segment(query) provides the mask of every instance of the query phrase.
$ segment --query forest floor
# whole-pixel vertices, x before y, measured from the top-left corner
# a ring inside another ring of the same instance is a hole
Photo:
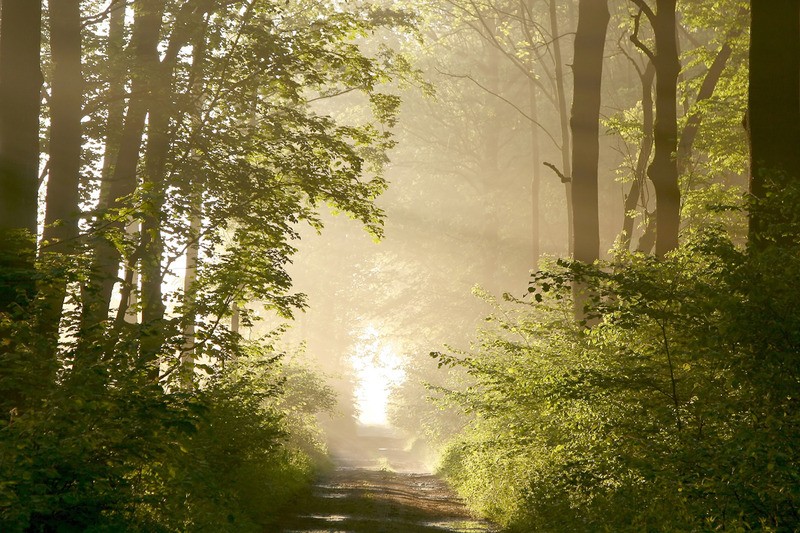
[[[402,440],[388,437],[361,438],[349,449],[334,450],[335,469],[321,477],[315,485],[312,493],[294,507],[295,511],[280,524],[278,531],[282,533],[475,533],[498,532],[498,528],[472,515],[463,503],[443,481],[426,470],[425,466],[402,449]]]

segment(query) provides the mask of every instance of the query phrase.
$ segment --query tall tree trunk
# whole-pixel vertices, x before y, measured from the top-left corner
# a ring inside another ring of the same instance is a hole
[[[142,280],[141,294],[142,298],[142,317],[141,356],[156,367],[155,361],[164,339],[163,324],[165,309],[161,287],[163,282],[162,263],[164,249],[161,222],[166,185],[165,178],[166,166],[170,143],[169,129],[172,114],[168,90],[170,86],[169,81],[161,80],[149,115],[144,182],[146,193],[143,209],[145,215],[142,221],[141,242],[142,258],[141,262]]]
[[[643,122],[644,138],[637,165],[636,178],[626,199],[625,206],[626,215],[623,229],[626,248],[630,245],[630,233],[633,228],[634,219],[626,214],[636,208],[638,195],[644,185],[643,176],[652,147],[652,132],[653,128],[651,91],[653,78],[652,61],[648,66],[649,74],[646,70],[643,88],[649,80],[649,87],[644,89],[643,100],[644,121]],[[693,145],[700,128],[702,114],[691,112],[680,134],[677,150],[677,168],[679,177],[684,173],[691,157]],[[712,97],[718,82],[730,57],[732,50],[728,44],[724,44],[710,66],[704,78],[694,104],[696,105]],[[656,240],[656,224],[657,212],[647,214],[645,231],[640,240],[637,251],[647,253],[651,252]]]
[[[126,1],[120,1],[113,4],[110,14],[108,37],[106,45],[106,54],[109,67],[108,72],[108,77],[104,80],[108,88],[106,93],[108,102],[107,111],[102,177],[98,210],[102,211],[109,208],[111,204],[110,198],[112,179],[117,155],[119,150],[124,123],[125,107],[125,85],[127,69],[125,58],[125,41],[124,37],[125,29]]]
[[[574,83],[571,124],[573,142],[572,161],[573,225],[574,259],[590,264],[599,258],[599,227],[598,184],[599,144],[599,127],[604,46],[607,28],[610,17],[606,0],[581,0],[579,6],[579,16],[575,42],[575,54],[573,64]]]
[[[573,239],[574,260],[591,264],[599,258],[599,208],[598,185],[599,143],[599,128],[604,45],[610,16],[606,0],[580,0],[573,66],[574,85],[571,124],[573,143],[572,155]],[[576,318],[584,318],[584,307],[588,300],[585,288],[576,282],[573,287]]]
[[[125,49],[125,20],[128,0],[119,0],[112,5],[109,20],[109,28],[106,49],[109,76],[104,80],[107,87],[107,106],[106,133],[99,199],[97,210],[101,213],[106,212],[112,205],[111,191],[115,166],[121,143],[125,117],[125,87],[127,68]],[[119,314],[127,322],[134,323],[138,322],[137,301],[137,291],[139,274],[136,262],[128,259],[120,290],[121,296]],[[134,243],[137,239],[140,229],[139,221],[130,220],[125,227],[126,237]]]
[[[194,172],[189,179],[190,203],[188,241],[186,251],[186,266],[184,280],[184,307],[188,316],[184,316],[183,343],[181,354],[181,360],[180,381],[184,389],[188,390],[193,387],[194,369],[196,350],[196,315],[195,311],[197,291],[196,285],[202,227],[202,215],[203,211],[201,185],[194,177]],[[192,118],[195,125],[200,125],[203,96],[203,76],[204,66],[207,49],[206,32],[202,31],[198,34],[193,46],[192,74],[189,85],[192,91],[192,97],[195,103],[194,114]],[[194,158],[197,154],[193,152],[190,157]],[[207,29],[207,21],[203,29]]]
[[[186,44],[193,41],[193,33],[204,39],[202,16],[214,3],[209,0],[197,3],[185,4],[169,40],[169,45],[159,66],[152,90],[152,101],[148,121],[144,182],[146,193],[141,235],[142,264],[142,319],[141,356],[157,370],[157,357],[165,340],[164,319],[166,308],[163,302],[162,286],[164,275],[162,264],[164,253],[164,242],[162,232],[163,213],[167,183],[167,165],[171,140],[171,123],[180,121],[184,115],[177,112],[172,100],[172,82],[180,51]]]
[[[37,227],[37,208],[39,149],[39,124],[42,78],[40,67],[41,24],[42,5],[40,0],[2,0],[0,26],[0,123],[0,312],[12,311],[16,303],[26,305],[35,295],[35,278],[34,267]]]
[[[555,71],[555,77],[559,117],[561,128],[561,139],[562,171],[563,175],[569,178],[572,174],[571,163],[570,133],[569,118],[564,84],[563,59],[560,41],[562,36],[559,32],[556,0],[549,0],[549,12]],[[567,233],[568,243],[568,254],[573,255],[573,236],[574,232],[573,223],[573,202],[572,185],[569,180],[564,180],[565,189],[568,227]]]
[[[163,0],[140,0],[134,3],[134,21],[131,44],[134,54],[133,65],[131,69],[131,95],[121,134],[119,149],[107,190],[108,206],[112,209],[123,207],[122,199],[135,191],[137,180],[137,168],[146,118],[150,103],[150,94],[159,63],[158,47],[164,6]],[[101,236],[96,240],[91,275],[88,286],[85,291],[82,324],[83,331],[88,331],[108,319],[108,313],[112,292],[118,277],[121,255],[110,236]],[[122,232],[126,221],[115,215],[115,219],[104,227],[106,232]]]
[[[14,320],[28,318],[28,304],[34,298],[36,290],[35,260],[36,248],[39,147],[39,123],[42,77],[40,69],[41,20],[41,2],[37,0],[2,0],[0,24],[0,312],[10,313]],[[0,325],[0,407],[4,415],[20,413],[35,403],[47,390],[54,368],[52,356],[26,350],[18,352],[16,339],[3,320]]]
[[[640,76],[642,88],[642,99],[643,121],[642,126],[643,136],[634,173],[634,180],[624,202],[624,218],[622,234],[623,245],[626,250],[630,249],[635,219],[632,213],[636,210],[645,185],[646,173],[652,151],[653,141],[653,97],[652,93],[655,74],[655,69],[652,62],[648,62],[646,69]]]
[[[149,108],[153,79],[159,64],[158,47],[164,5],[162,0],[141,0],[134,4],[134,22],[131,44],[134,54],[133,65],[131,69],[131,97],[119,139],[119,149],[113,164],[113,169],[108,177],[107,196],[107,208],[122,208],[120,200],[134,192],[136,185],[136,174],[146,116]],[[111,296],[119,268],[120,254],[110,239],[101,237],[96,243],[92,275],[84,304],[84,329],[107,319]],[[123,220],[118,219],[107,226],[106,230],[121,231],[125,224]]]
[[[46,200],[45,226],[42,239],[48,246],[46,253],[63,254],[68,255],[74,253],[78,231],[80,170],[82,140],[81,127],[83,83],[81,73],[81,24],[79,3],[72,0],[50,0],[50,33],[53,68],[51,88],[50,111],[51,122],[49,172]],[[52,342],[57,341],[59,323],[66,291],[66,278],[53,279],[44,298],[44,309],[40,318],[41,333]]]
[[[797,184],[800,177],[800,58],[800,0],[751,0],[751,13],[750,72],[748,124],[751,154],[750,192],[756,202],[751,208],[749,227],[750,245],[756,249],[765,247],[770,241],[769,215],[763,211],[759,201],[763,201],[770,191],[777,191],[791,184]],[[779,244],[798,236],[773,236]]]
[[[529,79],[528,83],[530,116],[532,120],[530,127],[531,162],[531,238],[532,264],[534,269],[538,269],[539,258],[541,254],[540,245],[540,183],[541,171],[540,146],[538,116],[538,106],[537,89],[536,84]]]
[[[491,35],[487,35],[481,68],[488,91],[484,95],[483,109],[487,112],[481,129],[480,178],[483,207],[482,248],[483,254],[481,284],[491,292],[499,291],[500,251],[500,223],[498,210],[503,189],[499,158],[500,145],[499,134],[501,130],[499,125],[497,100],[496,96],[500,91],[500,77],[499,66],[501,59],[499,49],[491,43],[497,27],[496,17],[489,17],[486,22],[485,31]]]
[[[193,191],[191,202],[190,224],[188,237],[189,241],[186,253],[186,267],[184,281],[184,304],[189,316],[185,317],[185,324],[183,332],[183,345],[181,351],[181,362],[180,381],[185,390],[193,387],[193,380],[196,346],[195,306],[196,300],[196,284],[200,245],[200,236],[202,229],[202,205],[199,191]]]
[[[655,38],[656,53],[652,58],[656,71],[656,111],[654,129],[654,158],[648,170],[648,175],[654,186],[656,197],[656,255],[661,257],[678,246],[678,240],[680,225],[680,195],[676,155],[678,138],[677,119],[677,80],[681,68],[678,55],[676,33],[676,0],[656,0],[657,12],[651,19]]]

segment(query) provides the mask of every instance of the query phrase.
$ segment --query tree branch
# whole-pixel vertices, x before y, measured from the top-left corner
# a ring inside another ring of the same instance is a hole
[[[647,3],[643,0],[629,0],[638,7],[640,11],[639,16],[643,13],[646,15],[650,23],[653,24],[655,23],[656,15]]]
[[[450,77],[461,79],[468,79],[481,89],[504,102],[513,108],[524,117],[537,126],[543,131],[558,149],[561,148],[555,139],[543,125],[521,109],[515,104],[503,96],[491,90],[472,77],[471,75],[465,74],[461,75],[449,73],[439,70],[437,66],[436,70],[441,74]]]
[[[549,162],[543,162],[543,165],[549,168],[555,172],[557,176],[558,176],[562,183],[570,183],[572,178],[566,176],[553,164]]]
[[[639,12],[634,16],[634,31],[630,38],[631,42],[644,53],[648,56],[651,61],[655,63],[656,59],[655,53],[653,52],[640,40],[638,35],[640,27],[640,21],[643,10],[640,8]],[[637,0],[630,0],[635,2]],[[651,21],[652,24],[652,18]]]

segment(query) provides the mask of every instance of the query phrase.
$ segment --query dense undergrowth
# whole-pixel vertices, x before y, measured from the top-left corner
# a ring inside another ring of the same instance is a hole
[[[122,365],[93,367],[65,374],[43,397],[36,407],[13,413],[0,429],[0,529],[5,532],[129,531],[164,532],[178,531],[261,532],[275,519],[278,510],[309,485],[314,472],[325,465],[325,452],[314,423],[314,412],[332,407],[334,394],[307,370],[262,347],[227,363],[200,387],[189,390],[165,390],[140,369]]]
[[[798,404],[800,385],[800,247],[796,245],[767,246],[758,251],[738,249],[721,231],[705,230],[688,239],[682,247],[663,260],[640,254],[619,253],[613,261],[589,267],[560,260],[534,275],[529,294],[522,299],[507,295],[494,309],[471,352],[434,353],[443,366],[463,368],[468,375],[463,388],[438,388],[442,400],[463,410],[471,422],[448,444],[441,470],[472,506],[515,531],[796,531],[800,524],[800,412]],[[569,284],[579,282],[594,296],[587,326],[573,320]]]

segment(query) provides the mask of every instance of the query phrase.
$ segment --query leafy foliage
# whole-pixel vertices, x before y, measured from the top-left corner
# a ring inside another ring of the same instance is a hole
[[[720,231],[710,230],[693,235],[684,247],[662,260],[640,254],[619,253],[612,262],[591,266],[562,261],[534,275],[531,300],[509,297],[490,318],[471,353],[436,355],[444,365],[464,367],[474,380],[468,389],[444,391],[444,397],[458,404],[474,418],[445,454],[442,470],[478,508],[520,531],[656,531],[745,530],[792,531],[800,524],[796,443],[800,426],[797,411],[799,309],[791,289],[800,281],[800,249],[773,247],[763,253],[745,252],[735,247]],[[595,296],[589,314],[601,322],[590,328],[576,324],[569,317],[570,282],[584,281]]]
[[[376,238],[382,233],[383,212],[374,202],[387,186],[382,174],[400,101],[388,87],[395,79],[416,76],[409,63],[384,45],[371,49],[362,42],[380,29],[413,27],[413,17],[400,11],[357,3],[286,1],[151,0],[107,3],[87,0],[63,4],[74,16],[65,68],[83,78],[72,119],[53,112],[61,93],[46,99],[41,118],[43,157],[54,154],[53,123],[71,128],[74,145],[84,144],[79,163],[64,182],[80,189],[80,205],[49,196],[45,210],[58,206],[76,235],[40,243],[35,288],[20,285],[18,272],[4,272],[5,290],[19,301],[0,315],[0,526],[3,531],[262,531],[276,516],[277,509],[308,486],[314,471],[325,466],[325,453],[315,415],[332,407],[333,395],[314,372],[283,360],[271,336],[247,342],[237,330],[252,325],[257,314],[246,303],[256,300],[283,320],[305,306],[305,296],[294,293],[287,270],[301,223],[320,231],[326,206],[356,219]],[[320,103],[348,93],[358,94],[363,103],[347,122],[325,111]],[[58,42],[48,45],[42,33],[46,90],[57,91],[51,83]],[[26,234],[24,252],[33,258],[32,236]]]
[[[306,370],[281,362],[280,354],[252,353],[230,364],[200,391],[165,393],[148,379],[147,374],[129,370],[112,371],[111,384],[94,392],[82,381],[69,378],[48,394],[41,406],[13,417],[0,428],[0,520],[4,531],[188,531],[212,528],[222,531],[259,531],[275,517],[275,511],[307,486],[315,470],[324,464],[324,447],[308,436],[314,434],[312,413],[332,407],[332,393]],[[96,367],[89,372],[108,372],[106,367]],[[283,395],[283,390],[292,390],[291,398]]]

